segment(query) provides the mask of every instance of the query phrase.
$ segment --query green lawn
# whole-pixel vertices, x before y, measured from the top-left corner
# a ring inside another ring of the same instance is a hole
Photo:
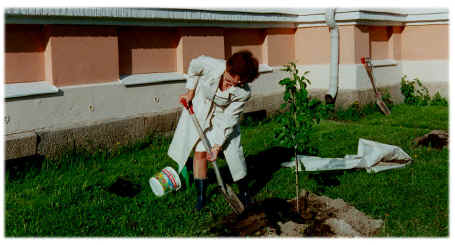
[[[206,232],[209,226],[231,212],[220,193],[216,190],[216,182],[211,169],[209,177],[211,183],[208,189],[209,205],[201,212],[195,212],[195,189],[185,189],[156,198],[147,184],[150,176],[167,166],[177,166],[166,154],[170,138],[155,137],[148,143],[142,143],[113,155],[104,153],[74,155],[57,162],[34,160],[18,163],[7,163],[5,185],[5,233],[6,237],[53,236],[61,237],[82,236],[171,236],[176,237],[199,236],[214,236]],[[379,236],[417,236],[421,237],[448,236],[448,149],[439,150],[423,147],[414,148],[411,141],[433,129],[448,129],[448,107],[418,107],[399,105],[392,108],[392,115],[386,118],[378,112],[354,122],[323,121],[317,126],[313,139],[322,157],[342,157],[346,154],[356,154],[359,137],[399,146],[415,159],[411,165],[405,168],[370,175],[364,171],[329,172],[316,174],[302,173],[300,186],[316,193],[326,195],[332,198],[342,198],[370,216],[385,220],[385,225]],[[248,163],[251,189],[256,201],[272,197],[289,199],[295,196],[295,179],[292,169],[280,168],[279,164],[289,159],[289,152],[273,142],[273,129],[276,124],[270,119],[261,122],[242,126],[242,140]],[[108,187],[119,177],[124,177],[139,185],[141,191],[133,197],[123,197],[109,192]],[[224,175],[230,176],[225,163],[222,159],[219,164]]]

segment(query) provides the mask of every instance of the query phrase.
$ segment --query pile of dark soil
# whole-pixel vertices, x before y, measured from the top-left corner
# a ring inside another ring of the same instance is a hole
[[[414,142],[417,146],[429,146],[437,149],[441,149],[448,146],[449,136],[448,137],[448,132],[443,130],[433,130],[423,136],[422,136],[415,139]]]
[[[372,236],[378,232],[383,224],[382,220],[373,219],[340,199],[332,199],[325,196],[318,196],[310,192],[302,191],[300,197],[301,210],[298,213],[295,208],[295,199],[291,200],[286,200],[275,198],[268,199],[254,204],[238,216],[232,214],[224,218],[210,229],[210,233],[220,236],[273,236],[308,237],[367,237]]]

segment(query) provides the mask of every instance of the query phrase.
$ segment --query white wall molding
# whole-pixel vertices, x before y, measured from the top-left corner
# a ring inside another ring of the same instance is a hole
[[[45,81],[40,81],[38,82],[31,82],[15,83],[11,83],[5,84],[5,99],[8,99],[22,97],[38,95],[53,94],[58,93],[59,91],[60,90],[49,82]]]
[[[171,72],[169,73],[159,73],[141,74],[123,75],[120,79],[120,83],[126,86],[142,85],[147,84],[152,84],[170,82],[186,82],[186,77],[184,74],[175,72]]]
[[[375,67],[391,66],[395,66],[397,65],[397,61],[393,59],[384,59],[382,60],[371,60],[372,66]]]
[[[274,68],[269,66],[270,65],[264,64],[259,64],[259,68],[258,66],[259,73],[262,73],[273,72]]]

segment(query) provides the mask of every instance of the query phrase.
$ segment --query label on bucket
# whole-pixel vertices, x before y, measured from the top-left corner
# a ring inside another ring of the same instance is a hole
[[[156,195],[161,196],[165,194],[166,193],[180,189],[181,183],[180,185],[180,180],[178,174],[170,167],[166,167],[160,172],[154,175],[150,180],[150,184],[152,188],[152,189]]]
[[[156,175],[155,174],[155,178],[159,181],[163,188],[164,192],[168,192],[172,190],[174,187],[174,186],[171,182],[169,178],[162,172],[161,172]]]

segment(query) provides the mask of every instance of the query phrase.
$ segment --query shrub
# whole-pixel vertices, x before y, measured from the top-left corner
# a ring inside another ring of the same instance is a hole
[[[406,75],[402,77],[401,82],[401,86],[400,88],[401,92],[405,98],[404,101],[405,104],[414,105],[428,105],[428,103],[431,99],[428,92],[428,89],[422,85],[421,81],[417,78],[411,81],[407,79]]]
[[[441,105],[448,106],[448,101],[444,98],[437,92],[433,98],[429,95],[428,87],[427,89],[417,77],[411,81],[407,80],[407,76],[406,75],[401,78],[401,89],[400,87],[401,92],[405,98],[404,101],[405,104],[421,106],[434,105]]]
[[[394,104],[392,100],[391,94],[389,90],[390,89],[384,88],[380,89],[378,89],[382,96],[381,97],[383,101],[390,110],[392,108]]]
[[[437,92],[432,99],[430,105],[449,106],[448,105],[448,100],[441,96],[439,92]]]

